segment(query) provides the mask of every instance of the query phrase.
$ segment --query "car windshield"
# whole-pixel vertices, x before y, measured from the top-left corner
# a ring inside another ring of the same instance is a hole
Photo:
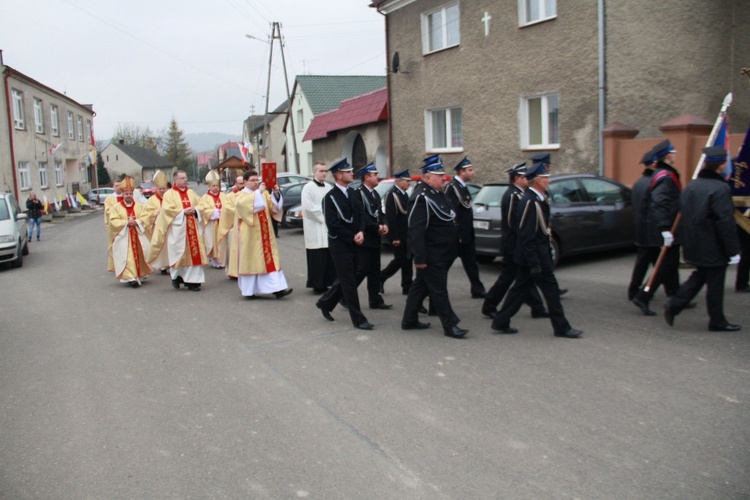
[[[499,207],[501,204],[501,200],[503,195],[509,187],[509,185],[484,185],[481,189],[474,200],[474,204],[481,204],[492,207]]]
[[[10,215],[7,204],[5,198],[0,198],[0,220],[8,220],[10,219]]]

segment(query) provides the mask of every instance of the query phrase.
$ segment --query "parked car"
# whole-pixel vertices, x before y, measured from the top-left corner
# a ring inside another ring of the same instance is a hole
[[[21,268],[23,264],[23,256],[29,254],[28,245],[28,236],[27,215],[20,208],[13,195],[9,193],[0,193],[0,263],[10,262],[13,267]]]
[[[282,227],[289,228],[303,228],[303,219],[302,208],[301,204],[298,204],[284,211],[284,215],[282,223]]]
[[[140,188],[142,193],[145,198],[149,198],[155,194],[156,194],[157,189],[155,185],[152,181],[144,181],[140,183]]]
[[[283,172],[277,174],[276,181],[280,188],[288,184],[294,184],[303,182],[307,182],[311,180],[311,178],[300,174]]]
[[[91,190],[88,194],[88,200],[93,203],[102,204],[104,203],[104,201],[109,195],[114,194],[114,189],[110,187],[105,188],[96,188]]]
[[[633,243],[631,194],[629,188],[613,180],[599,176],[583,174],[552,175],[548,191],[551,207],[551,245],[555,264],[563,257],[606,250],[631,247]],[[496,182],[484,185],[474,201],[474,223],[477,257],[480,262],[490,262],[500,254],[501,244],[500,222],[501,218],[501,198],[510,185],[506,182]]]
[[[305,180],[307,181],[292,184],[288,184],[280,186],[280,191],[283,198],[283,207],[284,213],[282,219],[281,225],[286,228],[297,227],[302,227],[301,204],[301,193],[303,188],[310,180]],[[293,217],[289,220],[287,216],[292,209],[299,213],[299,220],[297,220]],[[332,185],[328,181],[327,184]]]

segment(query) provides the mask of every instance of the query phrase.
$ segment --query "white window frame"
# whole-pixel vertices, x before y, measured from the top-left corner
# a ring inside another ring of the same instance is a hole
[[[19,185],[21,190],[31,190],[31,183],[29,167],[29,162],[23,161],[19,161],[17,169],[18,173]]]
[[[51,131],[53,136],[59,137],[60,133],[59,126],[59,117],[58,106],[52,103],[50,109],[51,127]]]
[[[49,187],[48,182],[47,168],[48,162],[38,162],[38,166],[40,185],[41,188],[44,189]]]
[[[68,136],[70,140],[75,140],[74,118],[74,114],[70,111],[67,112],[68,135]]]
[[[461,152],[464,150],[463,141],[463,109],[459,106],[452,107],[429,109],[425,111],[425,151],[433,153],[446,153]],[[442,147],[436,146],[433,141],[433,114],[439,112],[445,112],[445,129],[446,133],[445,142],[446,146]],[[455,110],[460,110],[461,116],[461,135],[460,133],[461,142],[461,146],[453,146],[452,143]]]
[[[77,126],[78,140],[82,143],[84,139],[83,134],[83,120],[81,115],[77,115]]]
[[[519,26],[528,26],[551,20],[557,18],[557,0],[518,0],[518,4]],[[527,3],[535,3],[539,12],[539,17],[535,19],[529,19],[530,14]]]
[[[448,49],[460,45],[460,40],[461,36],[460,29],[460,23],[461,19],[459,2],[455,1],[446,4],[435,9],[421,13],[422,49],[424,55]],[[458,12],[458,17],[456,21],[458,25],[458,37],[453,43],[449,43],[448,38],[448,24],[444,21],[441,27],[441,40],[442,44],[440,47],[430,48],[431,37],[430,36],[430,17],[439,12],[443,20],[447,19],[446,11],[454,6]]]
[[[63,179],[62,166],[62,162],[56,160],[55,163],[55,176],[56,186],[61,186],[64,184]]]
[[[520,147],[526,150],[543,150],[556,149],[560,147],[560,122],[559,118],[560,102],[560,97],[558,93],[546,93],[523,96],[521,98],[519,113]],[[530,127],[529,102],[536,99],[540,99],[541,104],[540,108],[541,136],[541,143],[531,143],[529,127]],[[550,97],[555,97],[557,101],[557,142],[551,140],[550,126],[549,117],[550,113],[549,104]]]
[[[298,109],[297,112],[297,132],[303,132],[304,130],[304,109]]]
[[[92,128],[92,124],[91,120],[86,120],[86,141],[87,143],[91,143]]]
[[[41,99],[34,97],[34,111],[35,127],[36,133],[40,134],[44,134],[44,124],[43,103]]]
[[[24,103],[23,94],[20,90],[12,89],[13,112],[14,128],[20,130],[25,130],[25,122]]]
[[[88,177],[88,168],[85,164],[81,163],[79,165],[80,176],[81,178],[81,183],[86,184],[89,182]]]

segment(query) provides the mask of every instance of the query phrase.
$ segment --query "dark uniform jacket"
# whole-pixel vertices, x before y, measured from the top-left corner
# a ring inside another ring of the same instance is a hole
[[[634,245],[641,247],[657,247],[661,246],[663,239],[656,227],[650,220],[649,213],[649,186],[651,182],[654,171],[651,169],[645,169],[641,177],[634,184],[631,191],[631,195],[633,215]]]
[[[517,239],[516,235],[518,219],[518,203],[524,193],[522,189],[515,185],[511,185],[505,192],[501,200],[501,251],[504,259],[512,260],[514,256]]]
[[[542,201],[532,189],[527,189],[519,201],[517,209],[518,224],[517,235],[518,240],[516,245],[514,257],[515,262],[520,265],[551,271],[554,267],[550,248],[549,229],[550,207],[546,199]]]
[[[348,198],[337,185],[324,196],[323,206],[328,235],[329,250],[332,254],[353,253],[357,246],[354,242],[354,235],[360,231],[360,222],[361,216],[358,206],[355,202],[355,198],[359,195],[354,189],[347,188]]]
[[[361,214],[360,223],[360,229],[364,234],[364,238],[363,247],[374,248],[380,248],[381,244],[381,237],[379,233],[379,227],[383,222],[383,218],[381,210],[381,199],[378,193],[373,189],[371,192],[366,186],[362,185],[355,190],[355,201]]]
[[[678,172],[669,164],[659,161],[652,177],[649,189],[649,219],[659,233],[671,230],[680,206],[680,195],[682,190]],[[680,227],[673,236],[675,244],[681,244],[681,232]],[[659,246],[663,242],[660,234]]]
[[[386,236],[390,242],[399,241],[405,244],[406,243],[408,228],[408,209],[409,199],[407,194],[402,192],[397,186],[393,186],[386,195],[384,204],[385,210],[385,221],[388,227],[389,231]]]
[[[452,207],[456,213],[456,222],[458,225],[460,242],[463,244],[470,244],[474,242],[473,211],[472,199],[469,190],[454,178],[445,186],[445,192]]]
[[[734,215],[734,209],[730,187],[718,173],[704,169],[699,173],[698,178],[690,183],[682,194],[680,202],[682,216],[680,224],[683,228],[684,259],[688,262],[699,267],[722,267],[728,265],[729,258],[741,252]]]
[[[458,252],[458,228],[455,222],[455,214],[445,194],[436,190],[425,184],[421,184],[410,197],[408,227],[408,246],[416,264],[426,264],[433,263],[445,265],[450,265],[456,257]]]

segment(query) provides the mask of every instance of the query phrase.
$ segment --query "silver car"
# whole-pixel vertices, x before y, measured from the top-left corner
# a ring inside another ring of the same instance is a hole
[[[99,204],[103,204],[105,200],[109,195],[114,194],[114,189],[110,187],[100,188],[93,189],[89,192],[88,197],[88,201]]]
[[[0,193],[0,263],[10,262],[13,267],[21,268],[23,264],[23,256],[28,254],[28,236],[27,215],[20,208],[14,197],[9,193]]]

